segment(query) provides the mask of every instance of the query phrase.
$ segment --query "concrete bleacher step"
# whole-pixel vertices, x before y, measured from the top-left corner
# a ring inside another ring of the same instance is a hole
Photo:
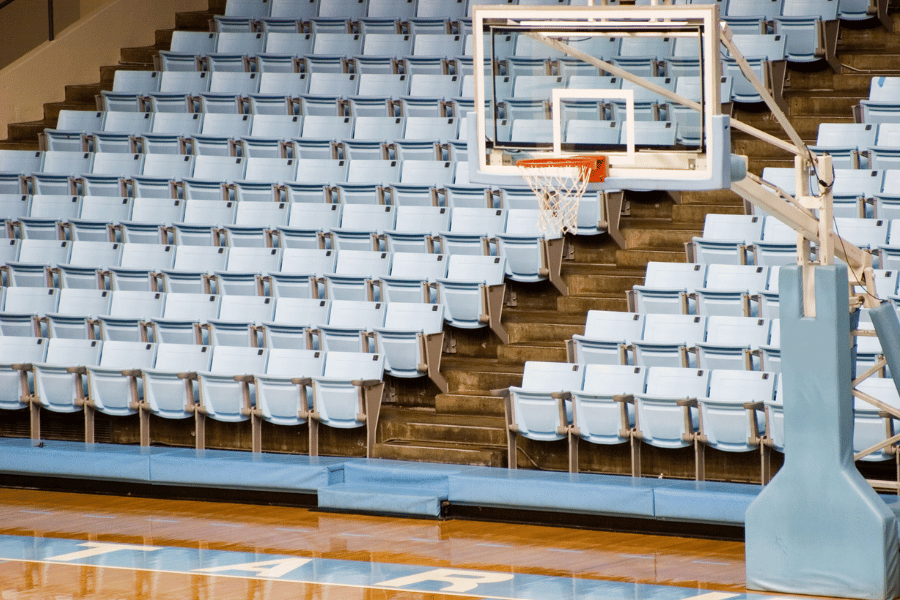
[[[176,13],[176,29],[182,30],[199,31],[209,31],[211,27],[209,23],[215,13],[208,11],[192,11]]]
[[[894,47],[892,52],[861,52],[844,55],[840,57],[844,69],[868,71],[872,71],[873,73],[894,72],[900,69],[900,54],[896,54],[896,47]]]
[[[834,90],[808,92],[801,94],[789,94],[787,100],[791,115],[812,114],[830,119],[831,116],[845,116],[851,113],[852,107],[858,103],[859,97],[853,92],[845,92]]]
[[[695,203],[678,205],[674,207],[673,213],[676,217],[675,221],[692,223],[703,222],[708,214],[735,214],[739,215],[744,214],[744,206],[742,200],[738,199],[733,201],[714,203]]]
[[[384,441],[399,439],[414,441],[434,441],[453,444],[478,444],[502,446],[506,441],[503,417],[495,416],[457,415],[439,413],[435,411],[406,409],[397,407],[385,406],[382,410],[379,422]]]
[[[559,299],[558,305],[560,312],[586,314],[588,310],[601,310],[624,311],[628,308],[624,294],[618,294],[612,295],[590,296],[569,296]]]
[[[592,243],[588,243],[584,240],[579,240],[577,235],[574,241],[570,241],[568,247],[572,258],[564,263],[566,266],[581,263],[591,263],[609,265],[615,264],[615,254],[619,247],[609,236],[602,235],[597,240],[591,239]]]
[[[505,323],[511,343],[534,341],[563,341],[568,339],[575,333],[582,333],[584,328],[584,318],[580,315],[561,314],[555,310],[550,311],[527,311],[524,315],[522,311],[515,311]]]
[[[448,393],[435,395],[435,411],[442,414],[459,415],[504,416],[503,400],[497,396],[459,393]]]
[[[795,91],[804,90],[831,90],[857,94],[861,97],[865,97],[868,93],[871,74],[855,73],[851,72],[836,74],[829,70],[811,72],[789,71],[789,80],[791,89]]]
[[[624,269],[611,267],[606,265],[579,264],[573,266],[570,272],[566,274],[566,282],[569,288],[569,296],[592,295],[610,293],[623,293],[636,285],[643,283],[645,272],[641,269]]]
[[[642,219],[629,221],[627,228],[623,228],[622,232],[627,244],[626,249],[645,248],[668,248],[682,246],[684,242],[690,241],[692,237],[699,235],[702,231],[702,223],[679,223],[669,222],[665,224]]]
[[[146,46],[122,48],[120,51],[120,61],[128,63],[137,63],[153,65],[153,56],[159,52],[160,48],[154,45],[152,46]]]
[[[566,362],[566,350],[564,341],[555,342],[549,341],[531,341],[506,344],[500,347],[498,353],[499,362],[522,364],[527,361]]]
[[[493,447],[487,447],[481,444],[472,445],[445,443],[433,441],[423,442],[408,440],[392,440],[388,442],[376,444],[373,453],[375,458],[422,462],[436,462],[461,465],[502,467],[506,467],[506,448],[505,444]]]
[[[683,246],[677,249],[673,248],[668,249],[652,248],[630,248],[626,250],[617,251],[616,258],[616,264],[623,267],[636,268],[646,268],[647,262],[685,262],[685,256]]]
[[[520,385],[522,377],[522,367],[518,365],[502,364],[497,364],[496,355],[492,359],[471,358],[460,358],[453,356],[445,356],[442,360],[442,373],[449,383],[449,391],[455,393],[464,392],[489,393],[490,390],[503,388],[513,385]]]

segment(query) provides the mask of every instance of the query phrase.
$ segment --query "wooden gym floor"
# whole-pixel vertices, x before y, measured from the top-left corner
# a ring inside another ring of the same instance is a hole
[[[0,600],[47,599],[53,598],[148,599],[167,598],[273,600],[285,598],[338,599],[555,598],[598,598],[638,600],[720,600],[745,593],[743,543],[460,520],[435,521],[326,513],[294,508],[186,501],[158,500],[0,488]]]

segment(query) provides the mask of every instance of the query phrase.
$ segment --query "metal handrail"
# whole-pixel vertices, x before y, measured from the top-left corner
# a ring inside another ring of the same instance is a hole
[[[47,0],[48,24],[48,40],[52,42],[55,38],[54,17],[54,0]],[[0,9],[2,9],[16,1],[17,0],[0,0]]]

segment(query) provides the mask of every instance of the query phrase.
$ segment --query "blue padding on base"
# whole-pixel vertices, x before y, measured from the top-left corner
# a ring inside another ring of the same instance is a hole
[[[448,479],[456,474],[471,472],[480,469],[476,467],[436,463],[424,463],[374,459],[357,459],[344,462],[344,482],[353,485],[366,485],[401,486],[405,488],[426,488],[430,491],[441,490],[440,497],[446,499],[448,495]]]
[[[450,503],[500,507],[513,507],[536,510],[556,510],[603,514],[628,515],[638,517],[654,517],[653,487],[657,480],[608,475],[574,474],[556,472],[513,470],[486,467],[450,477]]]
[[[357,511],[429,516],[440,516],[441,499],[446,499],[446,490],[436,489],[442,486],[432,486],[435,493],[429,493],[429,486],[416,487],[410,486],[364,484],[348,484],[344,483],[321,488],[318,493],[318,507]]]
[[[654,490],[655,512],[656,518],[695,522],[707,522],[743,526],[746,510],[764,487],[758,485],[712,482],[679,481],[661,480]]]
[[[315,492],[318,488],[341,482],[343,460],[338,458],[322,458],[303,456],[244,452],[240,451],[190,450],[180,449],[152,456],[150,467],[153,484],[296,492]]]
[[[39,447],[31,439],[19,439],[1,438],[0,443],[0,472],[10,474],[139,482],[148,482],[150,478],[150,457],[161,450],[113,444],[87,444],[79,442],[43,441]]]

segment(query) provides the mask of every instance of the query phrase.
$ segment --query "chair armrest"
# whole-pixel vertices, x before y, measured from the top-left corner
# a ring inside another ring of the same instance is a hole
[[[764,402],[749,402],[747,403],[743,403],[743,408],[750,410],[764,410]]]
[[[255,376],[247,374],[242,374],[244,375],[235,375],[234,378],[235,381],[240,382],[248,383],[253,382]]]
[[[675,401],[678,406],[697,407],[698,405],[696,398],[686,398]]]
[[[631,394],[626,394],[622,395],[614,395],[612,399],[616,402],[625,403],[634,403],[634,396]]]
[[[490,395],[498,397],[508,397],[510,393],[508,388],[502,388],[490,390]]]
[[[572,394],[568,391],[562,391],[560,392],[552,392],[550,395],[551,398],[559,400],[566,400],[571,399]]]
[[[141,369],[126,369],[121,372],[123,376],[132,377],[139,377],[143,374]]]
[[[197,380],[199,375],[195,372],[181,372],[177,374],[177,378],[185,380]]]
[[[362,380],[356,379],[358,380],[351,380],[351,384],[358,387],[371,387],[383,383],[383,379],[372,379]]]
[[[31,371],[34,366],[30,363],[15,363],[10,365],[13,370],[22,371]]]
[[[86,372],[86,367],[82,366],[74,366],[72,367],[67,367],[66,369],[67,373],[78,374],[85,374]]]
[[[301,377],[299,378],[291,378],[291,383],[297,385],[301,385],[308,386],[312,385],[312,379],[309,377]]]

